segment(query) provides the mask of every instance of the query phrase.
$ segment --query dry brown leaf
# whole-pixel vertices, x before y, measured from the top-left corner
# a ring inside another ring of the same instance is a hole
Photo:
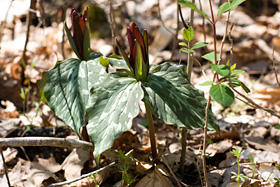
[[[228,139],[215,143],[211,144],[207,147],[206,151],[209,155],[211,157],[215,156],[215,154],[219,153],[223,153],[228,150],[233,146],[232,140]]]
[[[275,104],[280,101],[280,89],[263,89],[258,91],[253,94],[252,95],[253,99],[265,101],[269,103],[270,104]]]
[[[39,158],[35,158],[35,161],[32,162],[32,168],[28,175],[28,181],[29,181],[36,186],[46,185],[50,185],[49,184],[57,181],[57,178],[55,174],[54,173],[58,172],[61,168],[62,167],[58,164],[53,156],[51,156],[51,157],[47,159]]]
[[[164,187],[171,187],[173,186],[172,182],[161,173],[157,167],[155,167],[155,170],[148,174],[144,177],[137,183],[135,187],[153,187],[157,186]]]
[[[61,165],[61,167],[65,172],[65,176],[66,180],[70,180],[78,177],[81,175],[81,171],[84,167],[84,163],[88,160],[90,156],[90,152],[79,149],[74,149],[67,157]],[[73,172],[74,171],[76,172]]]

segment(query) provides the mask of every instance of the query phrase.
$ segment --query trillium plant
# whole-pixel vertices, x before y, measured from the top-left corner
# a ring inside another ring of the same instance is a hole
[[[144,29],[143,35],[134,21],[127,30],[127,35],[130,51],[127,55],[124,49],[116,38],[116,42],[123,59],[115,55],[108,57],[102,56],[102,54],[90,50],[89,45],[89,32],[87,20],[88,9],[83,15],[78,15],[74,9],[71,13],[72,21],[72,35],[65,23],[65,29],[71,46],[78,58],[72,58],[59,62],[51,69],[44,73],[40,85],[42,98],[59,117],[75,130],[79,137],[81,137],[80,128],[85,125],[91,141],[94,145],[94,154],[95,158],[107,149],[111,148],[115,139],[121,136],[123,132],[130,129],[132,125],[132,121],[139,113],[139,103],[144,102],[150,135],[151,143],[151,147],[153,159],[157,158],[155,135],[153,121],[153,115],[167,124],[173,124],[180,127],[197,128],[203,128],[205,119],[206,100],[202,91],[195,88],[188,79],[185,67],[172,64],[167,62],[159,65],[150,65],[148,51],[148,32]],[[215,118],[210,108],[208,125],[209,129],[220,131]],[[108,72],[109,65],[115,68],[116,72]],[[88,125],[85,120],[86,115],[88,119]]]

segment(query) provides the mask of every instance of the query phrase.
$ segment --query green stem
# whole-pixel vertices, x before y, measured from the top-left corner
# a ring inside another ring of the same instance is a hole
[[[186,153],[186,147],[187,131],[188,131],[187,127],[183,127],[182,130],[182,149],[180,161],[180,171],[182,175],[184,172],[185,157]],[[189,80],[191,80],[191,76],[193,65],[192,55],[189,53],[188,52],[187,67],[187,73]],[[191,10],[190,16],[190,20],[189,25],[192,26],[193,26],[194,12],[194,10]],[[188,41],[188,46],[191,48],[193,44],[193,43],[191,40],[189,43]],[[195,0],[192,0],[193,5],[195,2]],[[183,17],[182,20],[183,22]]]
[[[157,158],[157,156],[158,158],[156,146],[155,133],[153,120],[152,113],[149,106],[146,102],[144,102],[145,104],[146,114],[148,122],[148,126],[149,130],[150,140],[152,153],[152,157],[154,161],[155,163]]]

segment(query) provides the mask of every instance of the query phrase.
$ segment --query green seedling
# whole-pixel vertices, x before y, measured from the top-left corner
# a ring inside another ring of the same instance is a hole
[[[130,159],[132,158],[132,154],[131,153],[127,155],[124,154],[124,151],[120,150],[118,152],[118,158],[120,159],[120,163],[121,167],[120,166],[120,171],[122,174],[123,185],[124,183],[126,187],[127,186],[128,186],[137,181],[136,180],[136,179],[131,177],[131,176],[128,172],[130,165],[131,164],[129,160]]]
[[[237,187],[239,187],[240,179],[243,183],[247,178],[248,180],[248,177],[241,173],[240,172],[240,157],[244,152],[244,150],[243,152],[241,148],[237,150],[235,149],[234,149],[230,152],[236,157],[237,157],[238,173],[234,172],[231,172],[231,173],[233,176],[231,178],[236,180],[237,184]]]

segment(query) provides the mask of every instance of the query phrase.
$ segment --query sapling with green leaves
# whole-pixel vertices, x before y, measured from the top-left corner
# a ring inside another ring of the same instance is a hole
[[[239,187],[240,179],[243,183],[247,178],[248,180],[248,177],[240,172],[240,156],[244,153],[244,149],[243,151],[241,148],[237,150],[235,149],[234,149],[230,152],[236,157],[237,157],[238,173],[234,172],[231,172],[231,173],[233,176],[231,178],[236,180],[237,184],[237,187]]]

